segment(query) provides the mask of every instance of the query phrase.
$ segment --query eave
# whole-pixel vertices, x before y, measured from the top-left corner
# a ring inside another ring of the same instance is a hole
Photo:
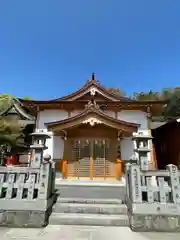
[[[162,110],[167,101],[138,101],[134,102],[124,101],[115,102],[111,101],[97,101],[98,104],[102,110],[111,110],[117,112],[123,110],[138,110],[146,112],[150,112],[153,115],[155,115]],[[74,102],[64,100],[58,101],[27,101],[27,99],[25,103],[23,100],[23,104],[31,107],[38,110],[39,111],[49,109],[60,109],[68,111],[72,111],[77,109],[81,109],[83,110],[85,105],[87,104],[87,101],[80,101],[82,102],[76,101],[72,101]]]
[[[12,106],[10,106],[6,109],[3,110],[5,111],[2,111],[0,115],[3,116],[9,114],[13,114],[15,113],[19,115],[24,119],[31,121],[35,120],[36,112],[32,111],[29,107],[28,105],[25,105],[20,101],[16,99],[14,99],[11,105]]]

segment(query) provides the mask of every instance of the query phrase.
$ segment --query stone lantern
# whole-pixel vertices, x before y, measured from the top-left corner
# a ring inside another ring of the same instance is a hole
[[[148,154],[151,150],[150,146],[151,146],[150,142],[152,139],[152,137],[147,135],[139,134],[138,134],[134,136],[133,139],[135,143],[135,147],[134,150],[136,154],[137,160],[138,158],[138,163],[139,163],[142,170],[148,170]]]
[[[40,132],[36,132],[31,134],[32,138],[32,145],[30,147],[32,150],[32,154],[30,163],[30,167],[36,168],[40,168],[41,164],[43,160],[43,153],[46,148],[47,150],[46,141],[47,139],[51,137],[46,134],[47,133]]]

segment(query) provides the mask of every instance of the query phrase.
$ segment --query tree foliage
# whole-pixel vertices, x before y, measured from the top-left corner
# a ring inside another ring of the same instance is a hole
[[[170,99],[165,108],[164,107],[164,112],[163,112],[165,119],[180,117],[180,92],[176,92]]]
[[[22,129],[18,122],[19,121],[11,120],[7,120],[2,117],[0,119],[0,134],[14,134],[18,133],[22,131]]]
[[[6,112],[7,112],[8,109],[10,109],[14,102],[14,97],[8,94],[1,94],[0,97],[0,116],[1,116]]]
[[[177,88],[165,88],[160,91],[160,92],[151,90],[147,92],[135,92],[134,91],[133,96],[129,96],[129,98],[133,98],[134,100],[141,101],[147,101],[168,100],[175,95],[180,93],[180,87],[175,87]],[[122,89],[118,88],[107,88],[107,89],[109,92],[119,96],[126,97],[128,97],[124,91]]]
[[[119,88],[107,88],[107,91],[110,93],[114,94],[114,95],[123,97],[126,96],[125,92]]]
[[[24,96],[23,99],[27,100],[31,100],[33,99],[28,96]]]
[[[163,112],[159,112],[159,116],[161,116],[166,120],[173,118],[180,117],[180,87],[175,87],[177,88],[167,88],[161,89],[163,90],[159,92],[150,90],[151,91],[146,92],[134,93],[132,98],[135,100],[140,101],[167,101],[166,107],[161,111]],[[112,93],[122,97],[126,96],[125,92],[122,90],[118,88],[108,88],[107,90]]]
[[[14,104],[19,102],[20,105],[20,103],[18,99],[10,95],[6,94],[2,94],[1,96],[0,94],[0,147],[7,145],[11,146],[12,149],[14,149],[18,147],[23,145],[23,141],[24,137],[23,129],[20,125],[18,121],[18,120],[13,119],[6,116],[6,114],[14,105]]]
[[[139,101],[147,101],[162,100],[162,101],[164,100],[168,100],[177,92],[179,92],[179,88],[171,89],[173,88],[164,88],[166,89],[162,89],[162,91],[158,92],[155,91],[155,92],[151,90],[149,92],[145,92],[135,93],[133,95],[134,99],[138,100]]]
[[[7,94],[3,94],[1,95],[0,96],[0,134],[8,134],[19,133],[21,131],[21,127],[19,125],[18,121],[14,120],[8,119],[3,115],[10,109],[11,109],[15,102],[18,102],[19,100],[11,95]]]

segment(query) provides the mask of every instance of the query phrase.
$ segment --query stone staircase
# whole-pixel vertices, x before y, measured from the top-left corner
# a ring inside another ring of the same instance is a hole
[[[64,224],[69,225],[85,225],[108,226],[128,226],[129,224],[126,205],[124,204],[125,192],[125,185],[118,181],[105,182],[83,182],[81,181],[77,182],[72,182],[63,180],[58,184],[56,184],[57,191],[59,195],[55,204],[54,204],[52,213],[49,220],[49,224],[54,225],[60,225]]]

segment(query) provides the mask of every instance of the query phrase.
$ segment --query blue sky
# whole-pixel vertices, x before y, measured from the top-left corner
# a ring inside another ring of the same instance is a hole
[[[180,0],[88,0],[6,0],[0,2],[0,93],[9,93],[19,97],[28,96],[35,99],[48,99],[60,97],[75,91],[82,86],[94,71],[98,80],[106,87],[117,87],[122,88],[128,95],[138,91],[159,90],[162,88],[180,86]]]

